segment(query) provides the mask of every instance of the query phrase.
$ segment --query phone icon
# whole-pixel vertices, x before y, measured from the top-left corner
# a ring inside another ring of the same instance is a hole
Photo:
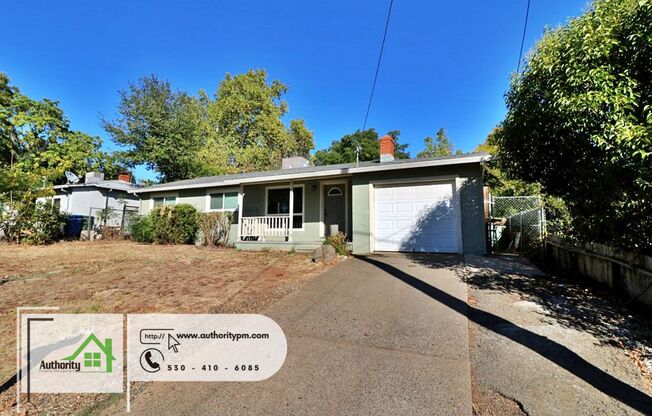
[[[164,361],[164,357],[162,353],[157,349],[153,348],[149,348],[142,353],[140,359],[140,364],[142,368],[146,371],[150,373],[155,373],[157,372],[162,368],[160,363]]]

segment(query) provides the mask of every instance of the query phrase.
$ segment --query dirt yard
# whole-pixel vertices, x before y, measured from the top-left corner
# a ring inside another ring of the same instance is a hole
[[[308,255],[279,252],[242,252],[231,249],[212,249],[189,246],[167,246],[145,245],[128,242],[66,242],[43,247],[13,246],[0,245],[0,378],[4,391],[0,391],[0,414],[13,412],[15,389],[7,383],[15,374],[15,331],[17,306],[59,306],[62,313],[129,313],[140,312],[205,313],[256,313],[295,290],[330,266],[313,263]],[[107,400],[107,395],[76,395],[75,400],[57,400],[56,396],[36,396],[35,405],[29,413],[67,414],[74,410],[98,404]]]

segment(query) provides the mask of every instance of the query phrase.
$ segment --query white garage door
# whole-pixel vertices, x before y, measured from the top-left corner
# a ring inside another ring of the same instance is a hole
[[[460,252],[459,213],[453,199],[454,185],[450,183],[428,183],[407,185],[375,187],[375,251],[432,252],[455,253]]]

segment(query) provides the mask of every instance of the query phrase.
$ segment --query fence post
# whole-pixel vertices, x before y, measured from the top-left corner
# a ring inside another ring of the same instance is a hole
[[[124,233],[124,225],[126,209],[126,203],[122,208],[122,213],[120,229],[120,234],[123,235]]]

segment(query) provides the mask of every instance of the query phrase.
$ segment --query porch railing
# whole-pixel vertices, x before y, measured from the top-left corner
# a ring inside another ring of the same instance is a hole
[[[242,217],[240,220],[240,237],[242,240],[255,239],[262,239],[263,241],[267,237],[289,237],[290,233],[290,217],[287,215],[274,215],[272,216]]]

